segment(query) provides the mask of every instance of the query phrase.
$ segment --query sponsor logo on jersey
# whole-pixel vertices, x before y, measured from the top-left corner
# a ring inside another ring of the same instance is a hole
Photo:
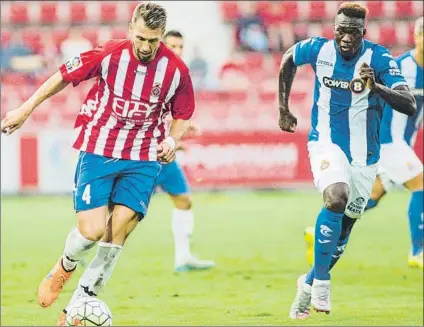
[[[320,60],[317,61],[317,65],[322,65],[332,67],[334,66],[334,64],[330,62],[326,61],[320,59]]]
[[[362,214],[363,211],[365,206],[365,199],[362,197],[358,197],[355,201],[351,202],[348,206],[347,209],[353,213],[358,214]]]
[[[354,93],[359,94],[365,91],[366,87],[364,82],[359,78],[354,79],[351,81],[340,80],[332,78],[326,76],[323,78],[323,82],[326,87],[340,89],[353,92]]]
[[[76,70],[81,67],[83,66],[82,61],[80,56],[76,56],[66,62],[65,65],[67,72],[70,73]]]
[[[151,104],[146,102],[131,100],[127,100],[118,97],[114,97],[112,103],[113,112],[116,117],[131,122],[138,123],[147,121],[151,119],[150,115],[153,113],[158,106],[158,104]]]

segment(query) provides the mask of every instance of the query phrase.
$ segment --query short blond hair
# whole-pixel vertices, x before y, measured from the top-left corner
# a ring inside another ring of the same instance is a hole
[[[167,18],[167,14],[165,8],[155,3],[151,2],[143,2],[138,5],[134,10],[131,20],[131,23],[134,24],[140,19],[144,21],[146,26],[150,29],[156,29],[160,28],[164,31],[166,30]]]

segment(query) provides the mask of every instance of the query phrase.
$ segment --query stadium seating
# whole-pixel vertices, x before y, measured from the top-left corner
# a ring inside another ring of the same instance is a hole
[[[269,15],[277,15],[282,20],[300,20],[304,19],[311,20],[333,20],[335,12],[333,8],[343,1],[334,1],[334,3],[326,1],[258,1],[257,8],[258,13],[268,21]],[[399,0],[393,1],[377,1],[373,0],[364,2],[369,11],[369,19],[388,18],[407,18],[422,15],[423,5],[418,1]],[[236,1],[226,1],[221,3],[221,10],[224,20],[230,23],[239,17],[239,9]]]
[[[126,23],[138,1],[120,1],[118,6],[115,2],[103,1],[88,2],[76,1],[40,1],[34,2],[12,1],[3,1],[2,6],[2,21],[6,23],[19,24],[39,23],[46,24],[60,23],[69,21],[94,24],[99,23]],[[311,20],[332,19],[334,14],[334,6],[342,1],[334,1],[334,5],[325,1],[257,1],[257,10],[262,16],[275,15],[284,20],[297,20],[302,19]],[[422,14],[423,6],[419,1],[401,0],[391,1],[374,0],[365,2],[369,10],[370,19],[384,18],[408,18]],[[240,13],[237,1],[221,1],[220,10],[225,21],[232,22],[238,18]]]
[[[19,25],[32,24],[49,24],[78,23],[87,23],[91,24],[106,23],[127,23],[135,7],[140,2],[136,1],[120,1],[118,6],[116,2],[102,1],[93,1],[89,2],[75,1],[38,1],[34,2],[12,1],[4,1],[2,4],[2,22]]]
[[[88,2],[76,1],[40,1],[34,2],[12,1],[3,1],[2,6],[2,22],[21,25],[28,24],[51,24],[68,22],[97,24],[102,23],[126,23],[138,1],[120,1],[118,6],[115,2],[103,1]],[[276,16],[283,20],[324,20],[332,19],[334,14],[334,8],[340,1],[334,2],[334,4],[324,1],[257,1],[257,11],[264,17],[272,15]],[[422,14],[423,6],[419,1],[400,0],[390,1],[373,0],[365,2],[369,10],[370,19],[385,18],[408,18]],[[221,1],[220,10],[225,21],[234,22],[240,15],[237,1]]]
[[[95,46],[111,38],[126,38],[128,31],[128,21],[138,1],[123,1],[119,2],[99,1],[82,2],[78,1],[37,1],[33,2],[13,1],[3,1],[1,15],[2,22],[1,45],[5,46],[10,42],[13,30],[21,34],[23,42],[36,53],[41,53],[48,41],[52,41],[59,51],[61,43],[68,37],[68,30],[71,22],[85,25],[83,34]],[[282,33],[285,49],[294,43],[296,32],[303,32],[309,37],[319,35],[329,38],[333,37],[333,18],[340,1],[256,1],[256,9],[271,33]],[[248,77],[249,81],[246,85],[246,89],[197,92],[196,96],[201,106],[214,104],[226,110],[239,106],[241,108],[248,102],[254,109],[256,105],[274,107],[276,102],[275,88],[269,86],[269,80],[275,80],[281,58],[281,52],[267,54],[246,52],[241,63],[232,64],[232,57],[228,58],[227,66]],[[368,39],[392,48],[394,56],[413,44],[413,22],[412,18],[422,14],[423,6],[419,1],[398,0],[394,1],[364,1],[369,10]],[[40,85],[49,76],[50,72],[44,74],[30,77],[20,74],[6,74],[1,75],[2,85],[9,91],[2,93],[2,107],[9,111],[35,87]],[[57,96],[49,104],[49,110],[45,106],[34,115],[38,123],[48,123],[51,112],[56,112],[58,117],[68,124],[72,123],[78,110],[69,98],[83,100],[90,83],[82,83],[81,87],[73,89],[65,95]],[[298,81],[292,92],[291,101],[300,108],[308,108],[309,92],[305,94],[306,86],[308,90],[313,88],[310,68],[298,69]],[[235,1],[221,1],[218,5],[224,23],[233,28],[234,41],[236,44],[236,21],[240,16],[239,3]]]

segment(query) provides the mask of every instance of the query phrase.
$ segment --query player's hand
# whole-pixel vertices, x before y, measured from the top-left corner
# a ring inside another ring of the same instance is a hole
[[[359,73],[360,78],[364,81],[365,84],[368,89],[373,90],[375,87],[376,81],[375,83],[375,78],[374,71],[368,64],[364,63],[360,66]]]
[[[297,118],[288,110],[280,110],[279,125],[280,129],[287,132],[293,133],[295,130],[297,126]]]
[[[29,115],[27,110],[26,109],[23,104],[20,108],[7,112],[4,118],[2,119],[1,124],[1,129],[2,133],[6,133],[8,135],[12,134],[14,132],[21,127]]]
[[[165,140],[163,142],[159,144],[157,150],[157,154],[158,160],[164,163],[169,163],[176,159],[176,148],[173,149],[169,143]]]

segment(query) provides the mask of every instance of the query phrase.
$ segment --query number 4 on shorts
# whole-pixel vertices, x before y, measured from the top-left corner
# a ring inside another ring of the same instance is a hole
[[[82,200],[85,201],[86,204],[90,204],[91,197],[90,195],[90,191],[91,187],[90,184],[87,184],[82,195]]]

